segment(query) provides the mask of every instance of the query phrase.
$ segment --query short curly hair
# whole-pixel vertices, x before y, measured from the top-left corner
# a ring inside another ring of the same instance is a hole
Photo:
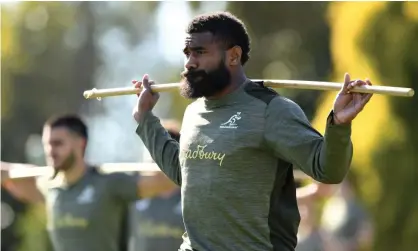
[[[215,38],[219,41],[224,43],[227,48],[231,48],[234,46],[238,46],[242,49],[241,64],[243,65],[249,60],[250,56],[250,39],[245,26],[243,22],[235,16],[228,12],[216,12],[212,13],[196,16],[189,24],[186,30],[187,34],[197,33],[208,32],[212,33]]]

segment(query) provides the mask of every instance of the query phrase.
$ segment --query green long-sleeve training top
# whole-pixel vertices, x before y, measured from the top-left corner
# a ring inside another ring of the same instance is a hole
[[[285,251],[294,250],[297,242],[297,232],[300,221],[292,166],[300,169],[316,180],[325,183],[339,183],[344,179],[352,160],[351,125],[332,125],[332,110],[328,120],[324,137],[312,127],[301,108],[295,103],[258,83],[247,80],[239,89],[219,99],[198,99],[188,106],[185,112],[182,125],[180,144],[173,140],[162,126],[159,119],[150,112],[144,114],[136,130],[155,161],[165,174],[182,187],[182,210],[186,232],[183,236],[184,241],[179,250],[218,251],[243,251],[247,250],[256,251],[276,250]]]

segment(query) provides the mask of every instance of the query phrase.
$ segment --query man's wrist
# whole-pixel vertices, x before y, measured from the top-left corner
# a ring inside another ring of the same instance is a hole
[[[338,118],[336,114],[333,112],[331,123],[335,125],[339,125],[343,124]]]
[[[134,118],[138,125],[142,124],[146,119],[149,115],[152,115],[152,111],[151,110],[147,110],[149,111],[138,112],[134,114]]]
[[[327,119],[326,127],[324,135],[325,141],[329,144],[333,145],[334,143],[338,148],[338,145],[343,144],[347,144],[350,140],[352,126],[351,123],[339,124],[335,124],[335,121],[333,121],[334,114],[332,110]]]
[[[336,114],[334,110],[332,110],[328,118],[328,121],[330,125],[338,125],[336,126],[345,125],[349,125],[352,123],[346,123],[342,122]]]
[[[351,126],[351,122],[345,123],[340,120],[338,116],[336,116],[334,110],[331,110],[331,111],[327,118],[327,125],[336,126],[341,126],[345,127],[347,126]]]

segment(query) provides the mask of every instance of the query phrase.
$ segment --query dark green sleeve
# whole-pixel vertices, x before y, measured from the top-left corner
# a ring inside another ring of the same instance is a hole
[[[138,126],[136,130],[137,135],[141,138],[145,146],[148,150],[151,156],[156,163],[163,172],[177,185],[181,185],[181,178],[179,156],[179,143],[171,137],[165,129],[161,124],[159,119],[150,112],[147,112],[143,117]]]
[[[121,173],[113,173],[107,174],[107,182],[108,188],[113,197],[120,201],[125,202],[123,203],[128,203],[136,201],[139,197],[138,192],[138,176],[133,174]]]
[[[347,173],[351,163],[353,152],[353,146],[350,138],[351,134],[351,124],[347,125],[331,125],[332,111],[327,120],[327,125],[324,138],[318,131],[313,128],[302,110],[297,104],[290,100],[282,97],[276,97],[271,101],[266,109],[264,139],[268,146],[278,157],[288,161],[314,179],[323,183],[340,183],[344,178]]]

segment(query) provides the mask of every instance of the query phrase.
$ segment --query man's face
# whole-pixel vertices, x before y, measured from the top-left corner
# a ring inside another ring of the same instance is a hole
[[[213,35],[209,32],[202,33],[191,33],[186,39],[184,53],[186,57],[185,62],[185,71],[181,74],[182,78],[181,85],[181,95],[187,98],[211,97],[217,94],[223,90],[230,84],[231,76],[229,68],[227,66],[226,61],[227,53],[222,47],[220,43],[216,41]]]
[[[80,148],[80,138],[70,133],[69,129],[62,127],[55,127],[53,128],[46,126],[43,131],[43,142],[46,159],[48,166],[52,166],[55,170],[60,171],[64,171],[70,169],[74,164],[79,156]]]

